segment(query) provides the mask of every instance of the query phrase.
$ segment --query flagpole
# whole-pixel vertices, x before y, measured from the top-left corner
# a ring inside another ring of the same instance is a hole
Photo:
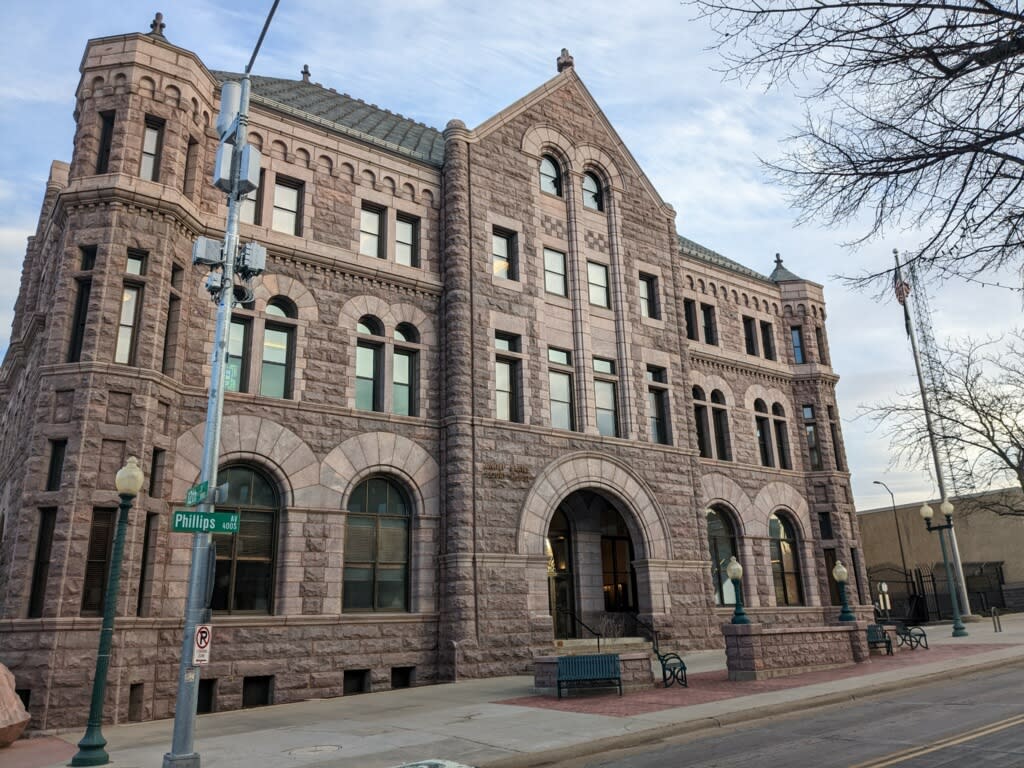
[[[934,431],[926,386],[923,374],[908,301],[910,290],[908,285],[902,277],[898,251],[894,248],[893,253],[895,262],[894,286],[899,303],[903,306],[906,332],[909,338],[916,371],[932,457],[935,468],[935,473],[940,495],[940,503],[948,500],[935,431]],[[963,616],[970,616],[970,610],[965,580],[954,531],[951,527],[949,531],[952,545],[952,551],[957,583],[952,585],[962,596],[961,604],[963,609]]]

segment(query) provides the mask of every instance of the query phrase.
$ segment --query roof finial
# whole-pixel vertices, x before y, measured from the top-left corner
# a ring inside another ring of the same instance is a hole
[[[775,255],[775,262],[777,267],[781,267],[783,266],[783,262],[780,253],[777,252]]]
[[[302,78],[302,82],[306,83],[310,82],[311,73],[308,64],[304,64],[303,68],[301,72]]]
[[[557,60],[557,70],[560,74],[565,68],[574,68],[574,59],[569,53],[567,48],[561,48],[561,54]]]
[[[150,26],[151,28],[150,36],[162,39],[165,39],[163,31],[167,25],[163,22],[163,14],[160,12],[156,12],[155,16]]]

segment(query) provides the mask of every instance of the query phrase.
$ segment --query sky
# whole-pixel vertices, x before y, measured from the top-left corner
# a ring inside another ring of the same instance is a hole
[[[440,129],[454,117],[473,127],[554,76],[560,49],[569,48],[578,74],[664,200],[676,208],[678,232],[761,273],[770,274],[778,252],[792,273],[824,285],[832,365],[841,378],[836,394],[858,510],[890,505],[889,495],[874,480],[888,483],[899,505],[937,496],[936,486],[927,472],[890,466],[888,439],[857,414],[861,407],[917,388],[900,306],[890,297],[850,290],[836,277],[889,267],[893,249],[911,248],[918,240],[914,231],[892,232],[854,250],[842,246],[860,232],[795,225],[796,213],[786,203],[785,193],[768,179],[758,158],[776,158],[801,121],[802,107],[790,90],[775,91],[723,79],[709,29],[676,0],[561,0],[526,0],[505,4],[463,0],[392,0],[363,4],[321,0],[282,0],[254,68],[254,74],[295,79],[307,63],[314,81]],[[7,0],[0,9],[5,42],[0,48],[0,219],[0,356],[6,351],[27,237],[34,232],[51,161],[71,159],[74,100],[83,48],[88,38],[147,31],[156,10],[163,11],[168,41],[195,52],[210,69],[241,71],[248,60],[272,0],[241,2],[65,0]],[[930,293],[935,338],[998,334],[1021,324],[1021,292],[949,282]],[[1020,275],[1002,276],[998,280],[1020,287]]]

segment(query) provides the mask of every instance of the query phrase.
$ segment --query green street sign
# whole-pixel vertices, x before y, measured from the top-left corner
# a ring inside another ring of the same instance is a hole
[[[239,528],[239,513],[225,512],[203,513],[192,510],[175,510],[172,515],[172,531],[177,532],[204,533],[237,533]]]
[[[187,493],[185,503],[189,506],[195,506],[202,502],[206,498],[208,491],[208,482],[205,481],[191,488]]]

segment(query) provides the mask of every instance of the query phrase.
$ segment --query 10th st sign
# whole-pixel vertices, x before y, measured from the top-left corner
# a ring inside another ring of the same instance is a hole
[[[193,510],[175,510],[172,515],[172,531],[177,532],[204,533],[237,533],[239,526],[239,514],[231,512],[200,513]]]

